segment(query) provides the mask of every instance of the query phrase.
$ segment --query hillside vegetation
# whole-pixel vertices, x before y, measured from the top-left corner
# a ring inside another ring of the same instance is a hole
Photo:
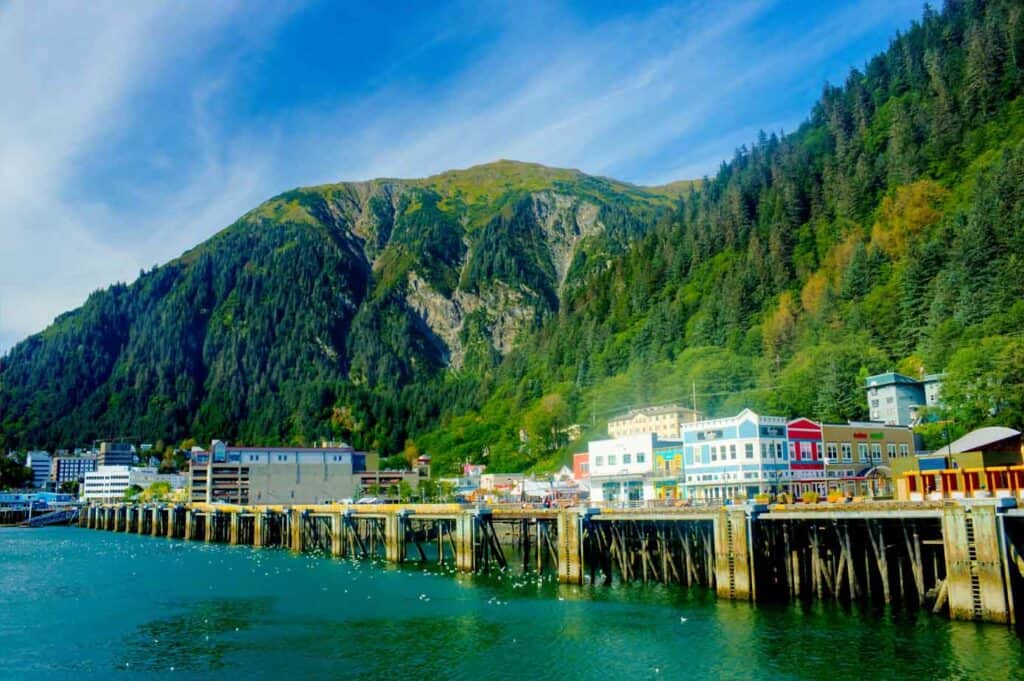
[[[0,359],[0,447],[59,446],[121,433],[151,440],[218,437],[249,443],[307,442],[327,436],[390,454],[428,452],[442,471],[469,459],[502,471],[559,465],[570,451],[560,429],[580,422],[595,436],[614,412],[641,403],[694,400],[706,414],[725,414],[745,407],[832,420],[866,417],[863,376],[884,370],[947,372],[942,438],[987,422],[1024,426],[1024,2],[948,2],[941,12],[931,10],[841,86],[827,86],[804,125],[788,135],[764,134],[701,182],[642,188],[573,171],[505,161],[419,180],[378,180],[293,190],[270,200],[204,244],[129,284],[102,290]]]

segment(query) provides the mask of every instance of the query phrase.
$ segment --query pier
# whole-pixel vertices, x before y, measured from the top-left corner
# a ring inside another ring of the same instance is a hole
[[[1010,498],[915,503],[883,502],[630,509],[538,509],[503,506],[478,508],[454,504],[272,506],[99,504],[83,509],[77,520],[80,527],[178,539],[317,552],[340,558],[378,558],[394,563],[435,563],[453,566],[461,572],[485,572],[511,568],[556,573],[560,582],[570,584],[610,584],[617,582],[656,582],[709,588],[721,598],[759,602],[811,599],[894,604],[945,613],[953,619],[1017,624],[1024,601],[1024,513]]]

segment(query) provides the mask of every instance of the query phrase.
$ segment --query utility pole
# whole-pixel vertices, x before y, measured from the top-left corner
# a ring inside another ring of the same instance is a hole
[[[695,380],[692,380],[691,383],[692,395],[691,393],[692,404],[692,408],[695,413],[697,410],[696,393],[695,384]]]

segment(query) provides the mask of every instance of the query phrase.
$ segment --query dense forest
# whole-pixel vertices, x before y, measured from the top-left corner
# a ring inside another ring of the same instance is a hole
[[[782,415],[838,420],[866,417],[863,378],[879,371],[946,373],[944,408],[923,431],[931,443],[985,423],[1024,424],[1024,2],[952,1],[922,17],[840,86],[827,85],[807,121],[791,134],[764,134],[702,181],[649,189],[531,164],[501,162],[418,180],[379,180],[300,189],[275,197],[199,247],[127,284],[102,290],[0,359],[0,447],[65,446],[113,434],[172,441],[218,437],[249,443],[306,442],[329,437],[397,456],[428,452],[443,471],[466,459],[507,471],[560,465],[573,447],[560,431],[573,422],[596,436],[613,413],[642,403],[694,402],[702,412],[720,416],[747,406]]]

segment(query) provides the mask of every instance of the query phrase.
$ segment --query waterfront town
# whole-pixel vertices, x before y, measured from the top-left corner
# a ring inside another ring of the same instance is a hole
[[[1005,427],[983,427],[934,451],[925,451],[914,429],[928,409],[941,406],[941,375],[917,380],[892,372],[869,377],[864,388],[871,420],[825,424],[803,416],[760,414],[746,408],[734,415],[712,418],[676,404],[634,408],[607,421],[607,438],[590,440],[557,473],[537,474],[488,472],[485,465],[465,463],[457,477],[431,476],[430,455],[420,455],[407,470],[382,470],[378,453],[357,451],[343,443],[325,442],[316,447],[246,447],[217,441],[182,452],[180,467],[151,455],[152,445],[102,441],[94,450],[27,452],[23,462],[31,472],[31,489],[0,494],[0,508],[79,502],[108,503],[126,500],[239,504],[307,504],[400,501],[438,501],[535,504],[548,507],[585,505],[615,507],[726,505],[748,502],[843,502],[892,499],[906,501],[998,497],[1024,498],[1024,464],[1020,431]]]

